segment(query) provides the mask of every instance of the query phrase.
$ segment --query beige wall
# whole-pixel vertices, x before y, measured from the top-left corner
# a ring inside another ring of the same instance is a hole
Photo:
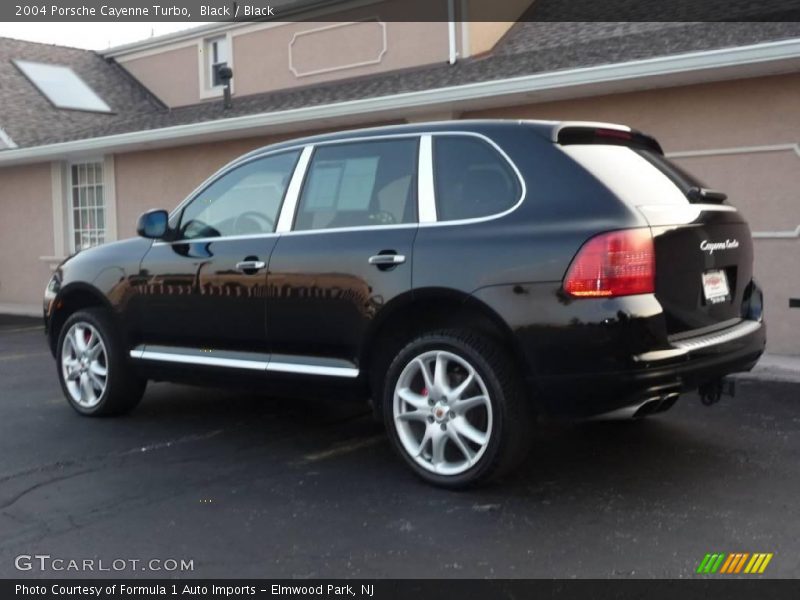
[[[668,153],[711,151],[710,156],[684,157],[676,160],[712,185],[728,192],[733,203],[745,213],[755,233],[794,230],[800,221],[800,155],[790,149],[761,152],[751,147],[800,142],[800,74],[763,78],[512,107],[462,114],[463,118],[486,117],[605,120],[626,123],[658,136]],[[11,217],[0,220],[0,302],[38,303],[47,268],[37,257],[52,254],[52,216],[49,165],[0,169],[0,202]],[[151,207],[172,208],[215,169],[247,150],[278,140],[264,137],[167,149],[127,153],[115,155],[118,229],[120,238],[132,236],[138,214]],[[788,309],[789,297],[800,297],[800,280],[797,265],[800,261],[800,239],[756,239],[756,275],[766,289],[767,315],[770,322],[769,352],[800,354],[800,309]],[[738,154],[724,154],[729,149],[744,150]],[[24,231],[17,225],[26,222]]]
[[[50,163],[0,169],[0,209],[2,213],[0,220],[0,305],[15,304],[38,307],[50,275],[49,266],[38,257],[53,255],[53,226],[51,196],[51,176]]]
[[[463,24],[467,29],[468,46],[465,50],[468,56],[479,55],[490,51],[515,24],[516,20],[532,5],[535,0],[503,0],[503,13],[504,21],[492,21],[492,17],[497,18],[497,7],[494,3],[483,0],[463,0],[461,10],[465,10],[469,21]]]
[[[480,55],[489,52],[495,45],[510,29],[515,24],[512,22],[471,22],[464,25],[468,28],[469,44],[468,51],[470,56]]]
[[[727,191],[731,200],[747,217],[754,232],[769,232],[793,230],[800,225],[800,155],[794,150],[760,151],[752,146],[790,145],[800,143],[800,73],[753,79],[529,105],[466,113],[462,118],[489,117],[551,119],[580,119],[623,123],[655,135],[668,154],[701,150],[714,152],[709,156],[677,158],[678,162],[713,187]],[[788,307],[789,298],[800,298],[800,239],[756,239],[756,276],[765,289],[766,312],[769,323],[768,351],[800,355],[800,309]],[[716,151],[738,148],[740,155]]]
[[[191,46],[125,61],[121,63],[132,75],[168,106],[176,106],[198,102],[200,85],[199,80],[198,48],[195,44]]]
[[[352,24],[314,23],[296,23],[233,37],[234,53],[235,95],[243,95],[309,85],[341,79],[357,77],[437,62],[445,62],[448,57],[448,35],[446,23],[381,22],[371,19],[364,22]],[[294,71],[290,70],[290,52]],[[351,66],[359,63],[372,63],[361,66]]]
[[[533,103],[522,106],[463,113],[462,118],[494,117],[544,119],[571,119],[620,122],[655,135],[667,152],[736,146],[747,146],[800,141],[800,74],[785,75],[705,84],[543,103]]]
[[[400,2],[371,5],[341,13],[337,18],[340,22],[304,22],[253,24],[229,30],[227,34],[232,45],[233,91],[234,97],[311,85],[435,63],[448,61],[448,26],[446,22],[404,22],[398,19],[401,12],[411,10]],[[115,59],[169,107],[188,105],[217,98],[222,92],[208,90],[205,64],[202,58],[205,40],[218,34],[181,42],[173,46],[120,56]],[[427,0],[406,0],[410,2],[427,2]]]

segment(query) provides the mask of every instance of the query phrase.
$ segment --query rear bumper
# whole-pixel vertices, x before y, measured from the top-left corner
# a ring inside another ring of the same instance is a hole
[[[737,372],[749,371],[757,362],[764,350],[766,341],[766,325],[761,321],[745,320],[732,327],[706,335],[681,340],[672,344],[673,348],[643,353],[633,356],[629,368],[585,374],[554,375],[540,374],[530,377],[530,383],[539,392],[543,408],[551,415],[578,417],[590,417],[627,409],[634,409],[649,399],[693,390],[703,384]]]

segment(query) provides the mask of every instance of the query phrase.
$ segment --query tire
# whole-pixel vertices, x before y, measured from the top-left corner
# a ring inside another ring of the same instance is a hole
[[[129,412],[141,401],[147,381],[136,376],[129,365],[122,336],[105,310],[93,308],[78,311],[68,318],[59,332],[57,348],[57,370],[62,389],[70,405],[81,415],[94,417],[119,415]]]
[[[443,330],[424,335],[414,340],[399,351],[389,367],[384,384],[382,397],[384,420],[393,447],[418,476],[430,483],[446,488],[464,488],[488,482],[509,473],[526,457],[533,420],[523,386],[507,352],[494,341],[473,333],[459,330]],[[439,378],[439,372],[445,373],[444,381]]]

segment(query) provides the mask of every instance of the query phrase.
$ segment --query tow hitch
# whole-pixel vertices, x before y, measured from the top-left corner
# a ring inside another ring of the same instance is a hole
[[[698,390],[702,404],[706,406],[710,406],[720,401],[723,395],[727,395],[731,397],[735,397],[735,380],[727,378],[721,378],[701,385]]]

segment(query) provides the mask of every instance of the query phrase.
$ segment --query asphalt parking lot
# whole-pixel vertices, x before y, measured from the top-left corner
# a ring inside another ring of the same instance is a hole
[[[140,407],[127,418],[94,420],[78,417],[63,399],[41,329],[35,321],[0,319],[0,577],[42,576],[14,569],[19,554],[43,554],[70,559],[193,559],[194,572],[167,575],[194,577],[693,577],[697,565],[707,552],[774,552],[765,577],[792,577],[800,573],[800,404],[798,383],[740,382],[736,397],[706,409],[695,396],[683,398],[670,413],[642,422],[549,425],[540,431],[529,459],[515,478],[479,491],[445,492],[419,482],[392,453],[389,445],[362,406],[332,398],[327,401],[280,400],[240,391],[208,390],[165,384],[151,384]],[[167,573],[121,572],[108,575],[163,576]],[[95,576],[103,574],[59,572],[44,576]]]

